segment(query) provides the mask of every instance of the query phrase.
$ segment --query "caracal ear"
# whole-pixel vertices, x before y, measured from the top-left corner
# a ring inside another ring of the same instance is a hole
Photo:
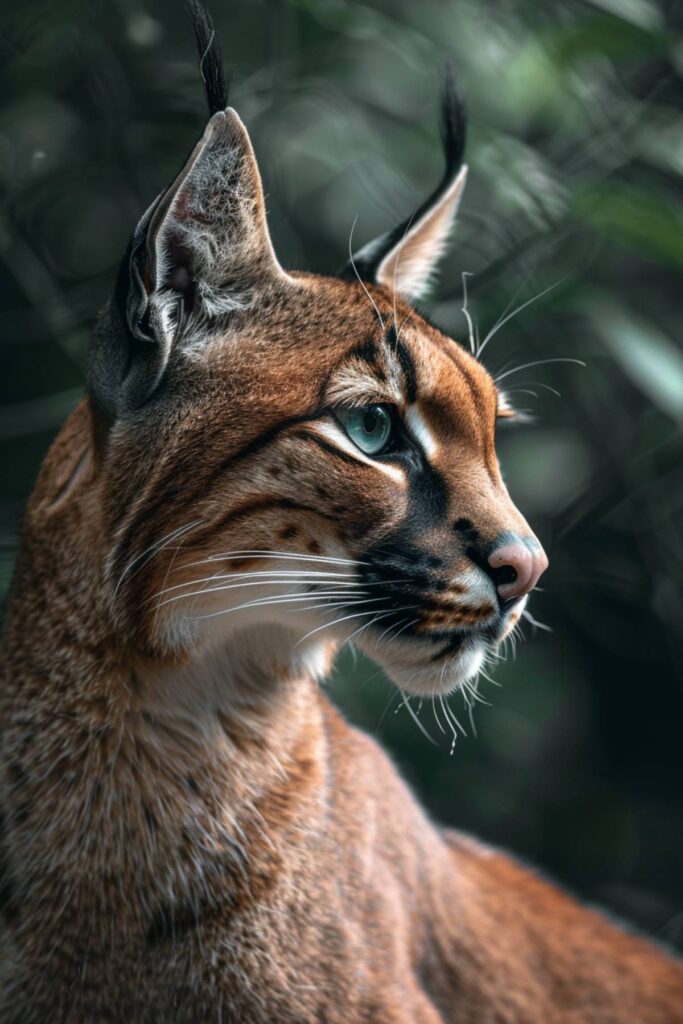
[[[203,134],[175,181],[158,197],[139,222],[120,269],[114,295],[97,328],[92,352],[90,381],[96,402],[114,417],[144,404],[158,388],[173,347],[181,344],[198,324],[208,336],[213,322],[254,305],[259,295],[284,274],[276,259],[268,231],[260,176],[247,130],[233,108],[213,114]]]
[[[467,170],[463,163],[466,135],[466,116],[464,104],[451,70],[447,68],[442,81],[440,112],[442,142],[445,160],[444,174],[437,187],[412,216],[397,227],[368,243],[352,255],[339,274],[347,280],[358,276],[362,281],[384,286],[401,294],[409,300],[419,298],[429,286],[439,260],[444,252],[464,188]]]
[[[409,300],[419,299],[428,290],[440,260],[445,253],[466,180],[467,166],[463,165],[456,178],[452,181],[443,195],[414,223],[409,226],[403,240],[397,243],[383,258],[377,267],[375,275],[375,282],[399,293]]]

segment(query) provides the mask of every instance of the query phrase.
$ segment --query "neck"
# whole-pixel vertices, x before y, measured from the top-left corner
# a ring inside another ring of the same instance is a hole
[[[4,760],[9,785],[2,797],[12,853],[13,901],[22,908],[22,921],[50,947],[68,915],[88,937],[91,953],[122,947],[122,957],[134,955],[136,942],[205,909],[220,895],[237,903],[257,898],[259,888],[269,884],[286,843],[297,845],[326,796],[324,714],[314,674],[321,669],[321,646],[300,644],[294,631],[256,626],[183,662],[163,664],[131,653],[112,620],[103,539],[111,534],[111,525],[103,522],[101,485],[92,461],[82,455],[84,406],[73,415],[46,464],[30,504],[2,651],[0,702]],[[54,465],[67,468],[55,477]]]
[[[7,795],[7,810],[17,868],[15,899],[30,913],[32,904],[46,917],[41,932],[50,943],[50,912],[56,924],[70,908],[94,943],[111,952],[112,944],[163,939],[166,927],[176,929],[210,911],[213,899],[231,894],[236,905],[256,899],[274,875],[285,830],[290,845],[305,829],[325,793],[325,736],[315,671],[320,667],[321,647],[299,645],[295,633],[282,627],[253,627],[203,655],[174,666],[131,657],[107,641],[107,629],[94,619],[80,626],[71,601],[67,628],[48,596],[38,620],[34,605],[17,592],[8,627],[4,702],[5,752],[15,782]],[[103,903],[112,933],[102,935]],[[49,648],[38,639],[52,637]]]

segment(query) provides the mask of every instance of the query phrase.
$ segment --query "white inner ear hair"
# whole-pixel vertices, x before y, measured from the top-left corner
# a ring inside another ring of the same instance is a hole
[[[445,251],[450,233],[464,188],[468,168],[464,165],[439,201],[424,213],[421,218],[409,227],[404,238],[382,260],[377,273],[377,281],[391,291],[395,290],[409,299],[419,298],[426,292],[433,280],[439,262]]]
[[[242,149],[233,138],[225,139],[219,137],[204,150],[180,188],[160,229],[158,245],[159,281],[167,281],[174,269],[172,264],[174,251],[179,247],[187,259],[189,275],[196,290],[193,317],[212,318],[247,308],[254,302],[254,276],[262,249],[257,211],[258,203],[255,173]],[[162,289],[157,293],[165,326],[173,331],[178,295],[171,289]]]

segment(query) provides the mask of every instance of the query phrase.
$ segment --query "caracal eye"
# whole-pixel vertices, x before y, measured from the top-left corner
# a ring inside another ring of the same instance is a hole
[[[368,455],[379,455],[385,451],[391,439],[393,428],[393,422],[391,413],[385,406],[374,404],[357,408],[335,410],[335,415],[349,437],[360,450]]]

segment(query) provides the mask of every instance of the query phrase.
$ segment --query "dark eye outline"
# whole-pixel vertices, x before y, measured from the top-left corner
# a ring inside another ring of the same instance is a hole
[[[346,435],[360,452],[368,458],[377,459],[396,454],[400,451],[398,444],[399,436],[396,406],[385,403],[369,403],[365,405],[340,407],[330,410],[332,415]],[[349,431],[344,417],[352,413],[365,412],[373,409],[380,409],[389,417],[390,429],[385,444],[376,452],[367,452],[358,444]]]

